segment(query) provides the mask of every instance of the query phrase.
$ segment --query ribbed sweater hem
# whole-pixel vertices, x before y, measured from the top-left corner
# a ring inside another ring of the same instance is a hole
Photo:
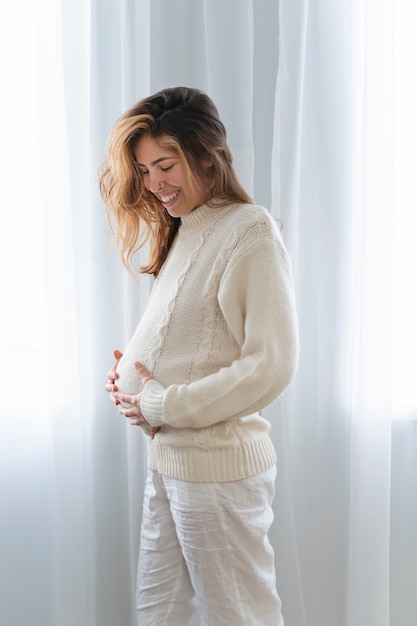
[[[201,448],[186,447],[182,448],[163,445],[156,438],[148,441],[148,469],[156,470],[161,474],[185,481],[206,483],[215,482],[227,482],[251,477],[260,474],[275,465],[277,460],[275,449],[269,436],[265,435],[249,442],[244,445],[223,449],[212,449],[208,450]]]

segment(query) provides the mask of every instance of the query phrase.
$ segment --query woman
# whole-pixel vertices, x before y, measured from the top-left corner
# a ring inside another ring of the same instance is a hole
[[[214,105],[207,95],[197,89],[175,88],[162,91],[136,104],[117,121],[111,133],[100,183],[116,243],[120,244],[123,263],[132,271],[132,256],[147,240],[150,245],[150,262],[140,270],[157,277],[145,312],[124,354],[115,351],[116,362],[108,374],[106,389],[122,415],[143,429],[148,445],[148,475],[144,499],[137,591],[138,623],[147,625],[282,625],[281,604],[276,589],[273,552],[267,536],[273,518],[271,505],[274,492],[276,454],[268,433],[269,423],[258,413],[284,391],[294,375],[297,358],[297,331],[290,263],[277,227],[266,210],[254,203],[235,176],[225,130]]]

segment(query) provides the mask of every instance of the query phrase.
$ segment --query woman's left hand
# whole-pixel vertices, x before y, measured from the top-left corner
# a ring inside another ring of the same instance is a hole
[[[141,411],[140,404],[142,392],[135,394],[128,394],[117,391],[113,393],[113,395],[116,401],[130,405],[129,407],[119,405],[119,412],[127,418],[131,419],[131,424],[140,426],[148,423],[143,415]],[[139,362],[134,363],[137,373],[141,379],[143,386],[150,380],[152,380],[152,376],[144,365]],[[153,439],[155,435],[160,429],[160,427],[151,427],[151,438]]]

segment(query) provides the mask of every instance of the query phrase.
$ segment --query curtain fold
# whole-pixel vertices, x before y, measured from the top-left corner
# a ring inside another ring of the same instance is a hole
[[[394,614],[390,617],[391,439],[391,264],[392,183],[393,25],[393,3],[333,2],[281,2],[280,6],[280,62],[278,75],[273,168],[277,174],[273,188],[273,212],[282,218],[285,237],[294,263],[301,332],[301,356],[298,376],[281,404],[284,425],[277,441],[286,487],[279,512],[282,531],[277,539],[283,561],[279,571],[290,624],[386,625],[398,623]],[[273,417],[273,406],[267,412]]]
[[[220,0],[37,0],[35,14],[39,129],[40,180],[45,287],[44,301],[47,368],[36,380],[46,378],[43,404],[32,423],[10,427],[1,442],[3,479],[1,487],[6,509],[0,529],[11,542],[0,546],[8,567],[0,583],[0,622],[41,626],[132,626],[136,623],[134,593],[146,454],[140,430],[128,427],[109,401],[104,387],[115,347],[123,351],[145,307],[153,279],[141,275],[137,284],[123,269],[116,249],[109,249],[111,237],[98,187],[99,170],[111,124],[135,101],[161,88],[182,84],[201,88],[213,98],[225,123],[238,174],[250,193],[282,222],[282,235],[292,258],[300,324],[301,352],[297,376],[285,394],[264,411],[279,458],[274,524],[271,532],[286,626],[415,626],[417,553],[415,493],[417,489],[415,421],[392,422],[391,379],[393,96],[395,82],[393,12],[396,1]],[[22,578],[27,601],[18,600]]]
[[[392,380],[392,279],[393,166],[394,38],[394,1],[385,0],[381,3],[372,2],[358,3],[354,15],[354,24],[357,35],[354,58],[356,106],[354,113],[356,134],[352,180],[355,186],[353,214],[356,235],[353,246],[356,262],[355,266],[354,357],[352,361],[353,380],[351,418],[351,453],[349,591],[348,602],[349,626],[364,625],[372,622],[387,626],[396,620],[390,618],[390,540],[391,518],[391,469],[392,457],[391,434],[392,406],[391,398]]]
[[[352,204],[350,168],[352,123],[346,110],[350,92],[349,60],[352,44],[345,32],[338,31],[338,24],[348,17],[345,3],[282,2],[280,10],[280,63],[278,73],[273,169],[277,174],[273,191],[273,211],[283,222],[283,234],[293,260],[299,316],[301,349],[299,370],[295,381],[282,400],[283,432],[276,440],[281,473],[288,480],[285,500],[277,505],[280,522],[291,529],[292,543],[287,545],[284,532],[280,532],[278,570],[283,594],[287,601],[286,618],[295,624],[346,624],[349,540],[348,524],[349,492],[350,385],[349,358],[351,338],[347,324],[351,307],[349,296],[351,282],[349,217]],[[289,581],[285,571],[299,572],[297,580]],[[267,412],[273,421],[273,406]]]

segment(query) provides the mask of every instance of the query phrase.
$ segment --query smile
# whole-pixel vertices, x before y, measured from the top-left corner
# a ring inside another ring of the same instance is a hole
[[[161,196],[161,200],[163,203],[167,203],[171,201],[179,195],[180,191],[178,190],[173,193],[167,196]]]

